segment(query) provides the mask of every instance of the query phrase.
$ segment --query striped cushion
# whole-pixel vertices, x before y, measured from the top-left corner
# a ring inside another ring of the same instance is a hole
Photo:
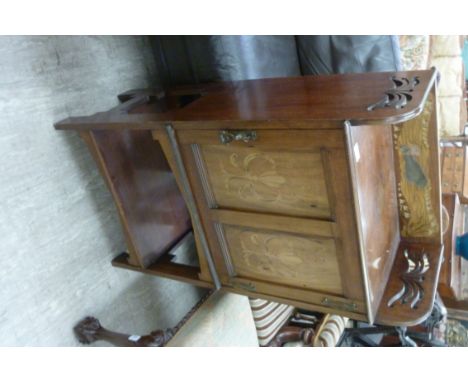
[[[345,329],[347,323],[349,319],[345,317],[331,314],[327,314],[324,318],[320,327],[317,332],[313,345],[315,347],[332,347],[336,346],[340,339]]]
[[[258,341],[260,346],[265,346],[274,338],[278,331],[286,322],[293,313],[295,308],[292,306],[269,301],[261,299],[249,298],[251,308],[257,332]]]

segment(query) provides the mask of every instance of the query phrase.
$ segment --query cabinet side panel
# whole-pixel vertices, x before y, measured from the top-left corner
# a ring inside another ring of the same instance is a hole
[[[127,229],[140,266],[147,267],[168,250],[191,229],[191,221],[184,201],[159,143],[153,140],[150,131],[118,131],[96,130],[91,133],[97,149],[102,159],[115,200],[118,206]]]
[[[351,165],[355,167],[356,183],[356,188],[359,204],[359,211],[365,263],[367,270],[370,302],[372,314],[374,317],[382,295],[393,263],[399,241],[398,210],[393,155],[391,126],[352,126],[350,130],[351,136]]]
[[[352,174],[350,174],[347,152],[343,149],[326,149],[322,154],[327,176],[328,191],[336,224],[335,234],[336,238],[336,249],[343,289],[343,293],[346,298],[358,301],[364,301],[366,290],[360,259],[358,231],[355,220],[356,219],[354,205],[352,185]]]

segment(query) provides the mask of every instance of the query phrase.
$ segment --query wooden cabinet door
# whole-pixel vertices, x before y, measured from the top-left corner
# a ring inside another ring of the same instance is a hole
[[[270,216],[253,213],[246,213],[231,211],[220,210],[211,212],[210,217],[214,224],[218,241],[221,245],[222,254],[232,282],[232,278],[240,278],[244,280],[255,280],[303,289],[342,294],[342,288],[337,257],[336,243],[333,235],[334,227],[333,223],[297,218]]]
[[[343,225],[352,225],[352,214],[344,213],[343,207],[346,202],[340,195],[349,191],[344,136],[341,130],[304,130],[288,131],[258,130],[255,141],[235,141],[225,144],[220,142],[220,132],[204,130],[185,130],[177,132],[184,160],[216,266],[223,284],[252,292],[314,303],[322,303],[326,295],[359,300],[360,295],[349,288],[350,279],[342,279],[348,264],[343,252],[343,236],[350,233],[336,224],[339,219]],[[344,184],[344,189],[336,190]],[[359,284],[361,280],[351,281]],[[354,265],[355,274],[359,274]]]

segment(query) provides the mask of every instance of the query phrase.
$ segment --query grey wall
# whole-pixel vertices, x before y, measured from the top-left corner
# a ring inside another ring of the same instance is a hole
[[[109,260],[126,248],[111,196],[84,144],[74,132],[54,131],[53,123],[68,116],[91,114],[115,106],[117,93],[133,88],[157,85],[156,67],[147,37],[116,37],[4,37],[0,41],[0,244],[0,346],[19,345],[76,346],[71,327],[85,315],[96,315],[106,327],[141,334],[154,329],[175,325],[199,298],[201,292],[188,285],[112,268]]]

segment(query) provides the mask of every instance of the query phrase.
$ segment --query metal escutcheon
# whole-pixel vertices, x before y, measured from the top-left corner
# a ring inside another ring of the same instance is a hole
[[[232,131],[224,130],[219,133],[219,138],[221,143],[223,144],[227,144],[233,141],[242,141],[247,143],[251,141],[255,141],[257,139],[257,135],[256,131]]]

